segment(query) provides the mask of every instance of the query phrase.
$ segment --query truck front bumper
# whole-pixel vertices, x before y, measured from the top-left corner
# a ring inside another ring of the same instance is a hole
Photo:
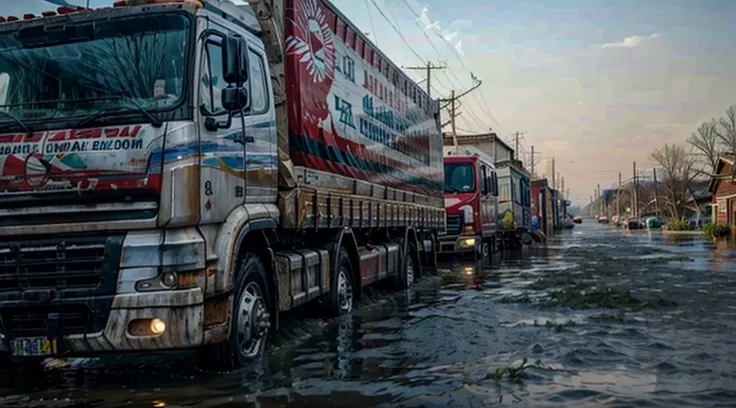
[[[46,340],[53,342],[53,355],[86,355],[109,351],[131,351],[177,349],[195,347],[204,343],[204,289],[207,285],[204,241],[194,230],[168,230],[165,237],[160,231],[141,231],[118,236],[90,236],[50,237],[39,239],[0,241],[0,250],[13,251],[12,263],[0,277],[0,348],[12,357],[40,357],[43,353],[32,351]],[[166,271],[178,273],[178,284],[170,288],[161,286],[161,278]]]
[[[201,288],[183,290],[119,295],[104,297],[69,299],[36,307],[28,303],[19,304],[3,303],[3,315],[8,316],[15,313],[12,318],[22,316],[28,324],[27,329],[36,322],[39,328],[41,321],[45,319],[47,333],[43,336],[39,331],[28,337],[46,337],[57,341],[57,355],[82,355],[108,351],[162,350],[194,347],[202,344],[204,316],[203,297]],[[147,328],[154,319],[164,323],[164,330],[159,334],[145,333],[135,333],[135,327],[141,325]],[[12,351],[11,340],[22,336],[13,337],[10,329],[7,336],[2,334],[1,351]],[[58,317],[49,319],[48,311],[53,311]]]
[[[439,247],[438,254],[458,254],[477,253],[482,241],[480,236],[468,235],[462,235],[458,236],[445,236],[439,238]]]

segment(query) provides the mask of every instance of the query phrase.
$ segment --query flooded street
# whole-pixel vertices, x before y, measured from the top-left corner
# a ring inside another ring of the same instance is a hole
[[[107,357],[93,360],[52,361],[43,371],[0,372],[0,405],[31,407],[123,406],[127,407],[328,406],[370,407],[375,406],[626,406],[735,406],[736,395],[736,250],[704,240],[700,235],[666,236],[659,232],[628,232],[586,220],[583,224],[550,239],[547,246],[512,255],[477,274],[472,264],[441,265],[439,279],[425,279],[408,294],[368,294],[364,305],[351,316],[332,321],[286,317],[277,346],[271,348],[263,364],[251,371],[226,374],[202,373],[193,368],[193,355]]]

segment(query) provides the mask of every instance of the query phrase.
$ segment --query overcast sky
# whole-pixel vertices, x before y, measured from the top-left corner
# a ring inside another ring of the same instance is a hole
[[[736,2],[728,0],[536,0],[465,0],[461,2],[432,0],[333,0],[334,4],[374,40],[398,65],[417,65],[424,61],[446,60],[448,69],[433,76],[433,96],[447,96],[452,88],[464,89],[472,84],[469,71],[484,82],[479,90],[464,98],[458,126],[462,133],[484,131],[492,126],[504,139],[513,131],[525,132],[522,153],[536,147],[539,172],[550,172],[547,158],[557,157],[557,168],[572,191],[574,201],[587,201],[597,183],[610,188],[619,171],[630,179],[634,159],[641,169],[652,169],[648,153],[667,142],[682,143],[701,121],[720,115],[732,104],[736,104]],[[4,14],[49,9],[44,0],[0,0]],[[109,5],[113,0],[91,0],[92,6]],[[411,75],[421,80],[422,73],[411,71]],[[396,30],[411,45],[412,52]],[[82,5],[86,0],[73,0]]]

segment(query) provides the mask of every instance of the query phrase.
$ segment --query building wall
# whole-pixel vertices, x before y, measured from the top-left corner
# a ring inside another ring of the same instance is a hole
[[[719,183],[714,196],[715,203],[714,208],[715,217],[713,217],[716,223],[727,224],[736,225],[736,183],[733,182],[727,179],[722,179]],[[730,175],[732,170],[732,166],[728,164],[725,164],[719,175]],[[732,215],[729,217],[729,213]]]

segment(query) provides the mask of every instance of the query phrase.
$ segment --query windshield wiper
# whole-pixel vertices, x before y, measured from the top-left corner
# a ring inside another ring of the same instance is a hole
[[[23,123],[19,118],[12,114],[8,112],[1,110],[0,109],[0,114],[1,114],[13,120],[14,121],[21,127],[30,135],[32,132],[28,126]]]
[[[120,96],[105,96],[107,97],[93,98],[84,101],[107,100],[120,99],[129,102],[135,106],[137,110],[147,116],[151,120],[153,127],[158,127],[162,126],[162,121],[157,118],[132,98],[127,98]],[[106,108],[94,113],[84,118],[73,127],[79,128],[105,115],[115,112],[120,112],[123,108]]]

